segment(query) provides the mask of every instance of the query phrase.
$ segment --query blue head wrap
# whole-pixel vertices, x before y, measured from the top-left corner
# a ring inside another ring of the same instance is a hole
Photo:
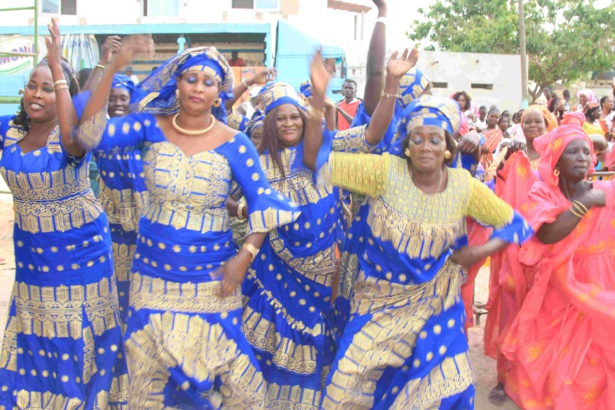
[[[127,91],[131,96],[135,87],[134,83],[131,78],[125,75],[116,73],[113,78],[112,88],[122,89]]]
[[[402,143],[410,134],[413,129],[419,126],[430,125],[436,126],[441,128],[453,135],[459,130],[462,119],[462,114],[458,104],[453,99],[424,95],[409,104],[399,122],[394,142],[388,152],[398,155],[402,155],[401,148]]]
[[[300,86],[300,93],[304,95],[306,98],[310,98],[312,95],[312,85],[310,80],[303,82]]]
[[[303,110],[307,110],[307,102],[304,96],[300,94],[298,94],[294,88],[288,84],[278,82],[267,88],[264,92],[261,90],[262,94],[261,98],[265,109],[265,115],[278,106],[285,104],[291,104]]]
[[[254,131],[263,126],[264,122],[264,116],[262,112],[263,111],[261,111],[257,109],[250,120],[248,121],[246,129],[246,133],[251,139],[253,136]]]
[[[423,72],[415,68],[411,68],[400,80],[398,94],[402,97],[397,100],[403,110],[410,103],[420,97],[429,84],[429,80]]]
[[[168,60],[152,73],[142,82],[137,85],[132,95],[131,102],[131,112],[146,112],[156,115],[170,115],[179,111],[179,101],[176,94],[177,82],[182,74],[191,71],[202,71],[216,79],[220,83],[221,89],[220,96],[222,103],[218,108],[212,107],[212,113],[220,120],[226,123],[226,110],[223,103],[232,96],[231,91],[234,79],[233,72],[224,56],[213,47],[199,47],[188,49]]]

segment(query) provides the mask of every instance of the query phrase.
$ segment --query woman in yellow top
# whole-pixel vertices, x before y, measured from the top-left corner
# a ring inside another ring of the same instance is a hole
[[[588,135],[595,134],[599,134],[605,137],[605,129],[603,128],[600,120],[602,113],[600,105],[598,102],[588,102],[585,106],[585,115],[586,119],[583,125],[583,128]]]
[[[328,158],[329,166],[323,170],[335,185],[370,196],[363,234],[355,240],[362,244],[359,271],[351,304],[351,317],[341,337],[338,351],[326,383],[321,407],[325,409],[446,408],[473,408],[474,388],[467,341],[464,331],[465,311],[460,295],[460,286],[464,279],[463,266],[468,266],[511,243],[525,240],[532,230],[514,210],[463,169],[450,169],[445,165],[454,158],[455,144],[452,135],[460,128],[461,112],[455,100],[424,96],[409,105],[399,125],[403,140],[404,156],[340,153],[318,156]],[[466,215],[495,228],[491,238],[485,245],[467,247]]]

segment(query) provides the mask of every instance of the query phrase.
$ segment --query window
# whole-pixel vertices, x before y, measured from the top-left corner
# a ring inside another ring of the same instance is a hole
[[[143,0],[143,17],[175,17],[179,16],[179,0]]]
[[[493,90],[493,84],[479,83],[471,83],[471,88],[474,89],[478,89]]]
[[[232,0],[232,9],[247,9],[270,10],[279,10],[279,0]]]
[[[50,14],[73,15],[77,15],[77,0],[41,0],[41,9],[43,13]]]
[[[432,87],[435,88],[444,88],[444,89],[448,88],[448,83],[446,82],[432,82]]]

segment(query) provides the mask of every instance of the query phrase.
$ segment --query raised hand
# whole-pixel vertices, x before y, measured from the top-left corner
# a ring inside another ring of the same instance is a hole
[[[324,60],[322,56],[322,50],[318,50],[314,56],[311,63],[310,68],[310,78],[312,85],[312,94],[324,96],[326,92],[330,78],[331,78],[331,74],[325,64]]]
[[[385,0],[372,0],[372,1],[378,9],[379,10],[380,10],[387,7],[387,1]]]
[[[398,52],[394,52],[390,58],[388,62],[386,67],[387,75],[393,77],[400,78],[408,71],[415,66],[417,62],[419,57],[419,53],[418,49],[414,48],[411,50],[405,49],[403,53],[398,60]]]
[[[62,52],[62,41],[57,19],[53,17],[48,27],[50,33],[50,37],[45,37],[45,41],[47,48],[47,59],[49,66],[61,66]]]
[[[278,73],[275,68],[262,68],[257,70],[254,75],[251,79],[247,81],[248,85],[260,84],[264,84],[269,81],[274,81]]]
[[[121,41],[121,37],[115,35],[113,36],[108,36],[105,40],[101,48],[100,64],[103,65],[110,63],[113,57],[113,53],[118,51],[120,48],[122,43]]]
[[[131,63],[132,60],[135,55],[141,55],[149,59],[153,56],[154,50],[154,43],[151,35],[131,35],[123,38],[119,49],[115,55],[114,62],[115,63],[117,70]]]

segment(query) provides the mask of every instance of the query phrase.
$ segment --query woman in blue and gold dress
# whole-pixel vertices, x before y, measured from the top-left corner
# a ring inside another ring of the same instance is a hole
[[[140,215],[148,196],[147,188],[142,177],[143,171],[142,161],[135,157],[139,154],[131,147],[119,147],[110,152],[95,151],[94,155],[100,172],[100,191],[98,199],[109,219],[109,226],[111,234],[114,266],[114,270],[117,280],[121,319],[125,325],[128,313],[129,283],[129,274],[134,256],[139,219]],[[108,114],[110,118],[122,117],[130,114],[130,99],[135,86],[130,77],[120,74],[114,74],[109,100]]]
[[[235,131],[216,121],[212,114],[212,106],[220,106],[232,83],[232,72],[226,60],[215,48],[202,47],[187,50],[169,60],[139,85],[133,95],[133,114],[108,121],[101,113],[112,80],[112,71],[119,69],[126,58],[122,50],[86,107],[78,138],[85,148],[109,152],[122,147],[131,147],[142,161],[149,199],[141,215],[134,261],[131,272],[130,310],[125,334],[127,359],[131,381],[129,403],[132,408],[160,409],[166,407],[195,408],[261,408],[264,399],[265,385],[258,364],[241,330],[242,297],[238,287],[269,230],[294,221],[299,215],[295,206],[272,190],[259,164],[258,153],[246,135]],[[246,197],[249,210],[247,240],[239,252],[233,243],[226,204],[235,180]]]
[[[116,284],[113,274],[111,243],[106,216],[94,196],[89,181],[89,155],[77,155],[74,147],[63,138],[70,134],[77,120],[70,96],[79,89],[68,63],[61,60],[61,36],[54,22],[50,27],[53,41],[48,41],[48,64],[45,60],[33,70],[25,89],[20,113],[16,116],[0,117],[0,145],[2,152],[0,171],[13,195],[15,215],[14,237],[16,264],[16,274],[8,320],[0,357],[0,409],[89,409],[126,408],[128,381],[122,343]]]
[[[474,388],[464,327],[464,307],[460,297],[460,288],[464,275],[460,265],[467,266],[510,243],[525,240],[531,232],[529,226],[505,203],[463,169],[450,169],[445,164],[454,158],[455,144],[452,136],[460,125],[461,112],[453,100],[424,96],[409,105],[400,124],[404,137],[404,158],[391,155],[333,153],[328,156],[328,164],[323,172],[329,172],[333,184],[369,196],[369,213],[363,221],[366,225],[363,236],[356,239],[363,245],[359,261],[359,274],[353,290],[350,319],[341,337],[340,346],[326,384],[322,408],[382,409],[433,408],[448,409],[473,408]],[[484,246],[467,247],[465,215],[494,226],[494,234]]]
[[[257,259],[250,268],[244,291],[249,299],[245,307],[243,329],[250,344],[255,348],[269,389],[264,408],[315,409],[319,407],[324,380],[334,357],[336,344],[333,333],[332,314],[332,287],[337,269],[336,247],[344,236],[340,190],[328,185],[318,186],[309,161],[304,158],[304,141],[310,141],[312,134],[323,135],[323,111],[306,108],[306,101],[288,84],[278,83],[269,87],[261,96],[265,115],[262,140],[259,148],[261,164],[272,187],[289,199],[299,204],[301,215],[294,223],[270,232]],[[377,118],[369,127],[361,127],[343,131],[328,139],[329,146],[336,150],[368,151],[380,141],[394,112],[394,99],[384,99],[378,110]],[[387,90],[396,91],[401,75],[417,61],[407,52],[401,59],[392,58],[387,68]],[[313,79],[319,85],[322,77],[319,73],[325,68],[321,56],[317,54],[312,65]],[[324,103],[324,94],[312,97]]]

